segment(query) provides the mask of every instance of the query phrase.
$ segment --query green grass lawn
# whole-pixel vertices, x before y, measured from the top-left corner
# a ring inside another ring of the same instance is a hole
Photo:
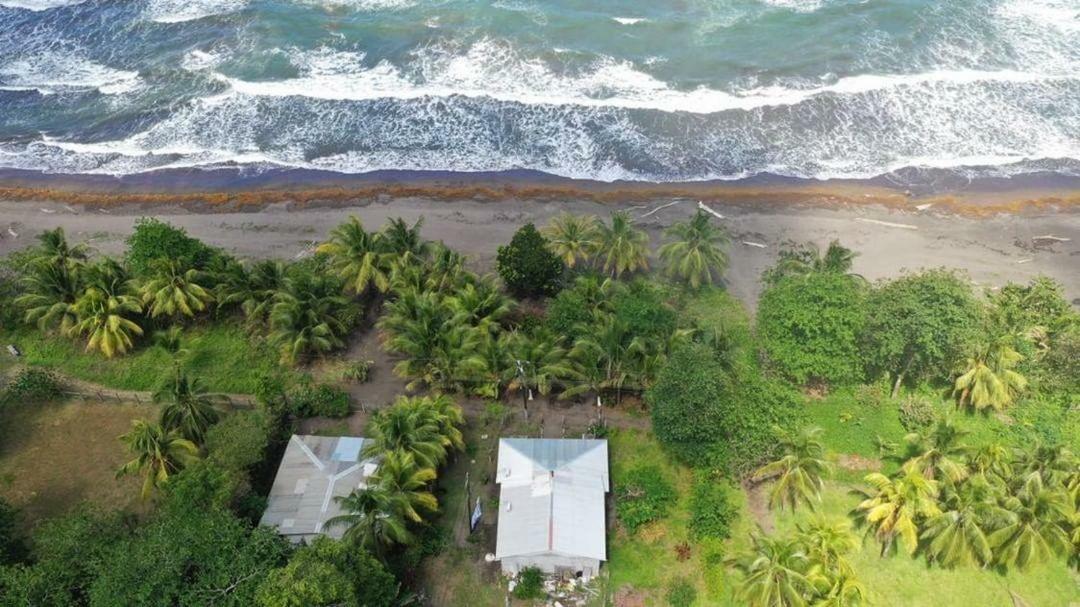
[[[153,390],[159,383],[163,374],[172,367],[171,355],[161,348],[143,344],[133,352],[110,360],[95,352],[85,352],[82,343],[56,336],[43,335],[36,328],[26,327],[0,336],[0,344],[15,343],[23,353],[22,361],[28,364],[51,368],[78,379],[122,390]],[[276,354],[264,341],[251,339],[241,328],[227,324],[192,327],[186,330],[182,346],[189,351],[185,358],[185,367],[194,375],[201,378],[210,391],[239,394],[251,394],[260,375],[278,369]]]
[[[603,598],[630,597],[647,605],[666,605],[664,596],[671,580],[684,576],[698,587],[697,606],[739,606],[732,593],[736,580],[723,566],[722,559],[749,546],[749,535],[759,525],[748,507],[745,493],[739,492],[740,516],[731,538],[721,546],[703,545],[688,539],[689,495],[693,477],[690,470],[672,461],[649,433],[621,430],[611,436],[609,448],[614,483],[625,471],[643,463],[658,465],[681,494],[669,517],[644,528],[632,537],[615,527],[609,532],[607,573],[603,586]],[[861,552],[850,557],[858,578],[869,588],[875,605],[894,607],[1011,607],[1010,590],[1033,606],[1066,607],[1080,601],[1080,579],[1062,562],[1049,563],[1026,572],[1005,573],[967,568],[952,570],[928,567],[923,559],[897,555],[880,558],[878,544],[867,538]],[[860,499],[849,492],[858,483],[845,481],[829,481],[820,510],[826,516],[845,517]],[[788,532],[812,514],[804,509],[793,515],[789,512],[767,514],[777,533]],[[841,425],[843,432],[837,444],[868,449],[856,431]],[[680,562],[676,557],[676,546],[685,541],[691,545],[690,559]],[[886,422],[867,422],[862,428],[891,428]],[[830,411],[843,410],[842,403],[834,406],[825,399]]]

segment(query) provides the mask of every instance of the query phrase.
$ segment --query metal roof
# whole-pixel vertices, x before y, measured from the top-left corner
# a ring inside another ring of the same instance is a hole
[[[287,446],[268,498],[268,505],[259,523],[277,528],[278,532],[291,539],[298,540],[317,534],[340,538],[346,529],[342,526],[324,527],[326,521],[343,512],[334,498],[347,495],[354,489],[366,487],[367,478],[377,470],[377,461],[373,458],[362,459],[361,452],[368,440],[357,437],[328,437],[305,435],[293,435]]]
[[[606,560],[606,527],[605,494],[609,489],[607,440],[509,438],[500,440],[496,482],[501,485],[496,553],[496,558],[548,554]]]

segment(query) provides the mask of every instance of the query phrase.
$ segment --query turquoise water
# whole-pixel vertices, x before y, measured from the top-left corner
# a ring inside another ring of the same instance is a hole
[[[126,174],[175,167],[292,167],[357,173],[380,170],[492,171],[529,169],[575,178],[667,181],[739,178],[763,173],[812,178],[908,175],[913,167],[943,169],[971,176],[1055,172],[1080,176],[1080,0],[677,0],[668,2],[531,0],[0,0],[0,167],[62,173]]]

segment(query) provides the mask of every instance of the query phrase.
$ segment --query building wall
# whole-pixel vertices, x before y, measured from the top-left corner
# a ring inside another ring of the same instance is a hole
[[[598,575],[601,561],[585,557],[570,557],[552,554],[503,558],[500,563],[503,572],[514,576],[522,569],[535,566],[545,573],[550,575],[559,574],[574,578],[579,571],[584,579],[589,579]]]

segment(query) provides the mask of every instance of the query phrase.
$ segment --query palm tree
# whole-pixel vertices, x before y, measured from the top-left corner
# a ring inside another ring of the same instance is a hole
[[[336,496],[335,500],[340,506],[344,513],[326,520],[325,527],[347,526],[343,539],[357,544],[382,557],[385,548],[393,545],[410,543],[414,538],[408,529],[404,513],[409,506],[405,495],[393,492],[382,486],[376,485],[365,488],[353,490],[348,496]]]
[[[597,228],[597,219],[593,216],[582,216],[564,213],[552,219],[548,226],[542,230],[544,236],[548,239],[549,247],[564,263],[567,267],[572,268],[580,261],[587,262],[596,251],[599,244],[599,234]]]
[[[969,467],[972,472],[986,479],[1001,482],[1013,476],[1013,463],[1012,450],[999,443],[988,443],[974,450],[969,459]]]
[[[401,396],[393,406],[376,412],[372,417],[368,430],[371,435],[371,444],[367,447],[366,454],[372,456],[395,451],[409,454],[420,467],[435,468],[446,460],[448,449],[448,438],[444,436],[444,430],[440,422],[438,413],[434,408],[417,406],[417,402]]]
[[[784,454],[781,458],[758,469],[751,478],[755,481],[775,478],[776,480],[770,492],[769,502],[770,508],[782,508],[789,504],[793,511],[800,503],[805,503],[813,509],[815,502],[820,502],[820,493],[823,486],[823,477],[828,471],[828,465],[824,459],[824,448],[821,440],[822,428],[806,428],[794,435],[779,428],[773,428],[778,434]]]
[[[1023,482],[1030,476],[1038,474],[1045,485],[1055,488],[1065,487],[1071,477],[1075,476],[1080,466],[1075,456],[1070,450],[1059,444],[1048,445],[1036,442],[1031,448],[1018,450],[1015,462],[1015,467],[1019,473],[1019,482]]]
[[[143,329],[129,317],[142,313],[142,309],[135,294],[133,282],[122,266],[112,259],[107,259],[85,270],[87,287],[73,306],[78,321],[70,330],[69,335],[88,335],[87,351],[99,350],[108,358],[125,353],[133,347],[135,336],[143,335]]]
[[[601,390],[615,390],[617,403],[621,398],[622,390],[629,375],[628,371],[634,359],[648,354],[647,340],[631,331],[626,323],[617,318],[614,314],[599,313],[594,316],[594,323],[580,332],[582,336],[575,341],[568,355],[575,365],[579,379],[595,376],[590,367],[598,367],[602,380],[597,387]],[[581,383],[563,392],[565,396],[573,396],[593,389],[586,383]]]
[[[871,473],[865,477],[865,481],[873,486],[873,491],[859,490],[855,492],[865,498],[856,506],[855,515],[859,523],[867,526],[881,543],[883,556],[894,546],[898,537],[909,556],[918,548],[919,526],[924,519],[938,516],[941,512],[936,501],[939,490],[937,481],[926,478],[916,465],[905,465],[894,479],[879,473]]]
[[[515,361],[520,361],[524,374],[517,373],[516,366],[507,386],[508,390],[535,390],[542,395],[549,395],[557,384],[573,375],[573,368],[569,360],[567,351],[558,344],[557,338],[545,332],[530,336],[515,331],[510,338],[510,348]]]
[[[283,364],[293,364],[315,354],[324,353],[343,346],[342,337],[346,331],[345,319],[350,303],[347,299],[341,296],[341,284],[328,276],[302,274],[285,279],[285,288],[276,294],[270,316],[271,333],[268,340],[277,346]]]
[[[465,442],[460,428],[464,425],[465,421],[462,409],[447,395],[434,395],[412,400],[413,406],[434,412],[436,425],[438,426],[443,443],[448,450],[461,451],[465,449]]]
[[[730,241],[725,229],[715,227],[711,224],[709,214],[699,209],[690,221],[673,225],[665,231],[665,236],[672,240],[659,248],[659,256],[666,264],[665,273],[670,276],[687,282],[693,290],[697,290],[703,285],[710,285],[721,276],[727,265],[727,258],[723,249]]]
[[[34,323],[42,330],[57,326],[61,334],[69,334],[78,321],[75,304],[82,290],[81,268],[37,262],[32,262],[21,281],[24,293],[15,299],[16,304],[25,309],[25,322]]]
[[[155,262],[153,276],[143,284],[141,290],[143,301],[148,307],[148,312],[153,319],[162,316],[174,317],[178,316],[189,317],[206,310],[213,297],[209,290],[199,284],[203,277],[201,272],[195,269],[184,269],[178,261],[169,259]]]
[[[909,434],[904,438],[907,445],[907,459],[919,467],[928,479],[943,479],[953,483],[961,481],[968,476],[967,458],[970,450],[962,441],[969,432],[961,429],[950,419],[939,419],[927,434],[913,433]]]
[[[616,278],[627,272],[646,269],[648,266],[647,257],[649,237],[645,232],[633,227],[631,219],[626,212],[620,211],[611,215],[611,225],[609,226],[598,220],[596,224],[599,244],[597,249],[598,257],[602,262],[603,270]]]
[[[457,325],[466,325],[480,328],[486,331],[495,331],[498,327],[498,323],[512,310],[509,300],[499,292],[492,280],[482,279],[465,284],[459,288],[451,295],[445,299],[445,305],[449,307],[453,314],[451,322]]]
[[[216,289],[216,296],[221,306],[238,305],[252,326],[261,326],[267,324],[275,293],[284,288],[287,266],[282,261],[265,260],[255,264],[250,270],[245,270],[241,264],[230,265],[231,271],[220,277],[219,283]]]
[[[175,430],[168,430],[161,425],[147,422],[143,420],[134,420],[131,431],[120,437],[134,457],[120,468],[117,473],[118,478],[127,474],[136,473],[142,474],[144,479],[141,494],[142,499],[147,499],[155,488],[161,488],[171,476],[187,465],[198,459],[198,446],[184,438]]]
[[[72,246],[67,241],[63,227],[58,227],[53,230],[45,231],[37,236],[40,243],[40,249],[34,257],[36,261],[51,266],[71,269],[82,265],[88,259],[88,247],[84,244]]]
[[[752,550],[728,563],[744,575],[735,595],[742,603],[751,607],[800,607],[808,604],[807,598],[813,594],[817,573],[815,567],[798,542],[790,539],[765,536],[759,532],[752,536]]]
[[[1027,378],[1012,369],[1022,360],[1022,356],[1010,347],[1007,339],[996,339],[992,343],[979,346],[974,354],[968,358],[962,371],[955,381],[953,392],[958,407],[968,407],[981,411],[991,408],[999,411],[1004,410],[1027,385]]]
[[[174,372],[159,388],[153,395],[154,402],[164,405],[161,414],[162,425],[167,429],[176,429],[186,438],[196,444],[203,444],[207,429],[218,421],[220,416],[215,406],[215,396],[206,392],[199,378],[191,377],[177,367]]]
[[[414,522],[423,521],[420,512],[433,513],[438,510],[438,501],[427,488],[436,478],[436,471],[430,467],[423,467],[417,464],[412,454],[399,451],[391,451],[384,454],[374,478],[375,484],[393,494],[404,496],[402,513],[408,519]]]
[[[422,239],[421,234],[424,218],[420,217],[411,227],[403,219],[399,217],[388,220],[380,232],[382,249],[399,263],[408,265],[421,261],[427,258],[431,251],[431,243]]]
[[[866,587],[850,573],[842,573],[829,575],[828,588],[818,599],[813,602],[813,607],[859,607],[869,604]]]
[[[318,246],[317,252],[329,255],[332,268],[345,284],[346,289],[356,295],[363,295],[372,285],[380,292],[386,292],[390,285],[388,270],[388,256],[378,234],[372,234],[367,232],[358,218],[351,215],[348,220],[331,231],[329,241]]]
[[[511,351],[510,334],[504,332],[494,335],[489,331],[475,327],[469,334],[469,348],[472,352],[461,361],[458,367],[468,378],[473,387],[472,392],[476,395],[484,398],[497,399],[502,395],[503,387],[516,374],[516,363]]]
[[[994,553],[996,563],[1003,566],[1015,566],[1023,570],[1031,565],[1047,561],[1056,556],[1068,556],[1071,552],[1073,543],[1068,530],[1076,511],[1063,489],[1046,487],[1041,474],[1030,474],[1018,488],[1003,499],[1001,505],[1005,514],[1005,522],[988,536],[988,542]]]
[[[848,274],[852,268],[854,259],[857,254],[841,245],[838,240],[833,240],[829,244],[825,252],[810,242],[800,247],[781,250],[777,264],[766,272],[765,278],[766,282],[775,282],[786,276],[804,276],[817,273]]]
[[[1008,514],[996,504],[996,493],[990,483],[981,477],[973,477],[954,489],[946,488],[941,501],[943,512],[927,520],[920,537],[924,540],[928,557],[946,567],[975,565],[987,566],[994,556],[987,535],[988,531]]]
[[[846,518],[827,518],[823,516],[815,516],[806,523],[797,525],[797,539],[805,549],[808,557],[816,563],[820,564],[826,571],[842,573],[852,575],[852,569],[845,556],[861,547],[861,542],[852,530],[852,522]]]
[[[409,289],[401,293],[398,299],[390,303],[378,326],[386,333],[385,345],[387,349],[404,357],[393,367],[397,375],[413,379],[407,386],[410,391],[424,385],[444,390],[459,390],[464,386],[462,364],[473,352],[473,339],[470,327],[452,322],[454,313],[440,294]]]
[[[429,273],[426,283],[427,288],[441,292],[448,291],[459,285],[468,273],[464,269],[464,257],[456,251],[439,242],[432,245],[433,251],[432,260],[429,266]]]

